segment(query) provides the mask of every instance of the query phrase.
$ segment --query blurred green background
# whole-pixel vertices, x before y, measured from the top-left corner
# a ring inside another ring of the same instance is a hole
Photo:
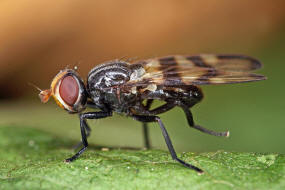
[[[216,86],[202,86],[206,98],[192,109],[194,118],[198,124],[217,131],[230,130],[231,138],[220,138],[207,135],[188,127],[184,113],[179,109],[175,109],[161,116],[167,128],[177,150],[181,152],[192,151],[201,152],[218,150],[285,153],[284,128],[285,94],[284,82],[285,58],[285,1],[267,1],[263,0],[245,1],[166,1],[161,0],[157,1],[83,1],[37,1],[24,0],[20,1],[0,1],[0,8],[0,90],[0,127],[13,126],[35,128],[50,132],[60,138],[67,138],[80,141],[79,121],[77,115],[70,115],[60,108],[51,100],[45,105],[41,103],[37,96],[38,92],[27,83],[33,83],[44,89],[49,87],[52,79],[60,69],[70,66],[78,65],[81,76],[86,79],[88,71],[101,62],[125,56],[140,59],[175,54],[220,53],[233,53],[249,55],[259,59],[263,63],[264,67],[259,73],[266,75],[269,80],[254,83]],[[115,115],[115,117],[94,121],[89,121],[93,132],[89,140],[92,145],[124,147],[143,147],[142,130],[140,123],[122,116]],[[158,125],[150,124],[150,134],[153,148],[166,149],[165,144]]]

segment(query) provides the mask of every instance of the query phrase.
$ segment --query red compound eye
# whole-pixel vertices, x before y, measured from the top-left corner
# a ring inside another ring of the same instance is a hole
[[[63,78],[60,85],[59,90],[60,97],[62,98],[65,103],[71,106],[73,106],[76,101],[78,97],[79,91],[79,87],[77,82],[75,78],[71,76],[66,76],[68,77]]]

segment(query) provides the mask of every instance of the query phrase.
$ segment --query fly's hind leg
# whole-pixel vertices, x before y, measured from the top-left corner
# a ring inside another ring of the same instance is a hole
[[[204,133],[215,136],[222,136],[229,137],[229,131],[223,132],[218,132],[210,130],[201,126],[195,124],[193,118],[193,116],[188,106],[184,105],[180,105],[180,106],[183,110],[186,116],[189,126],[198,130]]]
[[[140,115],[133,115],[133,117],[134,119],[145,123],[148,122],[158,122],[159,125],[161,130],[169,151],[173,159],[181,164],[186,167],[190,169],[192,169],[200,173],[203,173],[203,170],[182,160],[178,158],[173,146],[171,140],[165,127],[161,120],[158,116]]]

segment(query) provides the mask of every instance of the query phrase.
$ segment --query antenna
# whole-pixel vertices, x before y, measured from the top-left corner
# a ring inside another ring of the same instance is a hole
[[[29,85],[32,86],[41,92],[44,91],[39,88],[39,87],[32,83],[28,82]]]

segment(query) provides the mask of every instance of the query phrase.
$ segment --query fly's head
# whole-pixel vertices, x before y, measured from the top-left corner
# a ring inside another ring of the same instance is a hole
[[[71,69],[66,69],[61,71],[54,77],[54,78],[51,84],[51,88],[46,90],[41,90],[39,94],[39,96],[42,102],[45,103],[49,100],[50,96],[52,96],[58,105],[62,108],[66,110],[70,113],[76,113],[80,112],[84,109],[86,108],[87,97],[87,93],[83,82],[79,75],[78,76],[77,72]]]

